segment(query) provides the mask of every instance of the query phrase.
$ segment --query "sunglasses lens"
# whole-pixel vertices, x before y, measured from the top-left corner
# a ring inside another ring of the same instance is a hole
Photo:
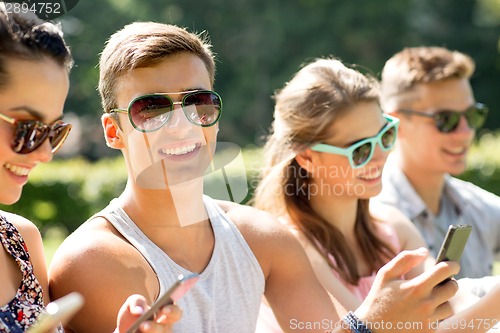
[[[71,125],[69,124],[64,123],[60,122],[62,123],[57,123],[53,126],[52,131],[49,136],[49,138],[52,148],[52,153],[55,154],[61,147],[67,138],[71,129]]]
[[[202,91],[189,94],[184,98],[184,111],[189,120],[193,123],[205,127],[214,125],[218,120],[220,116],[222,108],[222,102],[220,97],[216,93],[207,91]]]
[[[388,149],[392,148],[396,140],[396,126],[390,126],[382,135],[381,140],[382,146],[384,149]]]
[[[436,127],[437,127],[439,131],[443,133],[447,133],[451,132],[455,130],[459,123],[460,119],[461,116],[459,112],[447,111],[443,111],[435,114]]]
[[[158,129],[165,124],[169,117],[169,112],[172,111],[172,102],[168,97],[159,95],[147,95],[149,96],[144,96],[137,99],[129,106],[129,116],[134,126],[140,130],[149,131],[153,131]]]
[[[466,111],[465,116],[467,120],[469,127],[473,129],[479,129],[484,123],[485,122],[488,111],[487,107],[481,106],[477,107],[477,106]]]
[[[355,149],[352,153],[352,159],[354,163],[355,166],[359,166],[365,163],[370,155],[372,150],[372,142],[368,142],[364,144]]]
[[[43,142],[48,136],[50,131],[50,127],[44,124],[37,121],[19,121],[16,130],[12,143],[12,147],[15,152],[21,154],[26,154],[31,152],[37,149]]]

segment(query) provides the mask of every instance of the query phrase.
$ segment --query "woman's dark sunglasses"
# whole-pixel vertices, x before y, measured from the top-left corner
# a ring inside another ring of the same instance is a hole
[[[138,97],[132,100],[127,109],[115,108],[110,111],[115,112],[127,113],[131,123],[136,129],[142,132],[151,132],[159,129],[166,124],[171,115],[175,105],[181,105],[185,115],[190,122],[198,126],[207,127],[214,125],[220,118],[222,110],[222,102],[221,98],[216,92],[208,90],[197,90],[191,91],[172,93],[160,93],[150,94]],[[184,94],[181,102],[174,102],[168,95]]]
[[[32,152],[42,145],[45,140],[49,139],[52,149],[52,153],[55,154],[65,141],[71,129],[71,125],[63,122],[59,120],[49,125],[39,121],[33,120],[18,120],[0,113],[0,118],[16,127],[11,144],[13,151],[19,154],[27,154]]]
[[[383,151],[387,151],[393,147],[396,140],[398,127],[399,123],[399,119],[385,114],[384,117],[387,121],[387,123],[376,136],[364,139],[357,142],[346,148],[342,148],[322,143],[317,144],[312,146],[311,149],[315,151],[347,156],[352,168],[359,168],[365,166],[372,159],[377,142]]]
[[[428,113],[405,109],[399,110],[397,111],[401,113],[430,118],[434,120],[437,129],[442,133],[449,133],[455,131],[459,124],[461,116],[464,116],[470,128],[476,130],[480,128],[484,123],[488,113],[488,108],[483,104],[477,103],[463,112],[448,110],[442,110],[432,113]]]

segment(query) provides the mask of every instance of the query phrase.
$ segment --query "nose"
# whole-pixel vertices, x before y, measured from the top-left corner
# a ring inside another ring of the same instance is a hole
[[[49,140],[47,138],[38,148],[29,154],[31,158],[36,160],[38,162],[44,162],[42,163],[50,162],[53,158],[52,147]]]
[[[380,144],[377,144],[376,143],[374,153],[373,151],[372,161],[377,162],[385,161],[387,158],[390,151],[385,151],[381,148]]]
[[[166,125],[167,128],[172,131],[176,132],[184,130],[189,129],[193,126],[194,126],[187,118],[183,109],[181,102],[175,102],[173,106],[173,110],[171,116]]]
[[[464,115],[461,115],[459,122],[456,129],[455,129],[452,133],[463,136],[467,136],[474,135],[475,131],[475,130],[470,127]]]

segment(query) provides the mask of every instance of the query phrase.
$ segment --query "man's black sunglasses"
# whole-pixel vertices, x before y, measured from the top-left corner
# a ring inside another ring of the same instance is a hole
[[[438,130],[443,133],[449,133],[454,131],[458,126],[461,116],[464,116],[467,121],[468,126],[472,129],[477,130],[484,124],[489,110],[483,103],[477,103],[464,111],[442,110],[431,113],[422,112],[406,109],[397,110],[401,113],[424,117],[433,119]]]

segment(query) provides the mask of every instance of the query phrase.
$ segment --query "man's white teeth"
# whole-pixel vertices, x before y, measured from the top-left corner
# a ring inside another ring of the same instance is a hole
[[[453,154],[462,154],[465,150],[465,148],[459,147],[461,148],[449,149],[448,150],[449,152]]]
[[[359,177],[365,180],[372,180],[376,179],[380,177],[382,173],[380,170],[379,172],[377,172],[371,175],[367,176],[367,175]]]
[[[26,176],[30,171],[30,169],[10,164],[11,163],[6,163],[4,166],[6,169],[18,176]]]
[[[162,151],[162,153],[170,155],[183,155],[191,152],[196,148],[196,144],[186,146],[182,147],[171,148],[169,149],[164,148],[160,151]]]

